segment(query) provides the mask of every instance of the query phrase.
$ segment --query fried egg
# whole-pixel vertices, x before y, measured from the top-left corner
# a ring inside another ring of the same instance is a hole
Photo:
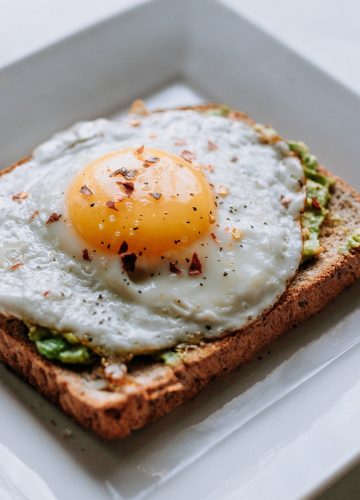
[[[29,322],[62,331],[73,331],[80,340],[103,354],[145,353],[171,347],[180,343],[217,338],[254,320],[277,301],[297,271],[301,259],[302,239],[299,218],[304,206],[305,197],[303,168],[281,140],[264,142],[253,125],[224,116],[189,110],[171,110],[140,117],[130,115],[116,122],[102,119],[80,123],[50,139],[35,150],[30,160],[0,178],[0,237],[3,243],[0,253],[0,310]]]

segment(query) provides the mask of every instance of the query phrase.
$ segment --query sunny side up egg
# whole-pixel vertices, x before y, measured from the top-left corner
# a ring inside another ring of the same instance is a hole
[[[305,201],[304,174],[299,160],[290,154],[284,141],[266,145],[251,124],[204,112],[176,110],[141,117],[128,116],[118,122],[102,120],[80,123],[58,134],[35,150],[31,160],[0,178],[0,238],[5,243],[0,250],[0,309],[26,321],[63,331],[71,331],[98,351],[108,354],[123,353],[145,353],[204,338],[216,338],[231,330],[240,328],[256,318],[275,303],[297,271],[301,259],[302,239],[299,219]]]

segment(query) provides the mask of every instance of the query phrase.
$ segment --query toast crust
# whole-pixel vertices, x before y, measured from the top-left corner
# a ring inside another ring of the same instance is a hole
[[[118,387],[116,391],[99,390],[88,371],[77,373],[47,360],[37,353],[32,342],[27,339],[25,325],[17,319],[0,315],[0,359],[83,426],[106,438],[117,438],[124,437],[134,430],[163,415],[192,397],[213,379],[234,369],[251,358],[270,342],[322,309],[345,288],[360,278],[360,251],[342,255],[338,253],[338,247],[345,241],[347,232],[354,225],[360,226],[360,194],[345,182],[321,167],[325,173],[336,179],[335,190],[329,206],[331,213],[336,213],[344,222],[339,224],[326,220],[321,231],[321,241],[325,250],[316,260],[300,270],[288,288],[273,307],[249,325],[220,339],[202,343],[194,348],[190,348],[183,353],[181,362],[171,367],[156,362],[139,364],[129,367],[129,372],[123,385]],[[253,124],[253,120],[241,112],[230,111],[230,118]],[[221,106],[209,104],[199,106],[178,108],[204,111]],[[26,158],[0,173],[5,174],[28,160]]]

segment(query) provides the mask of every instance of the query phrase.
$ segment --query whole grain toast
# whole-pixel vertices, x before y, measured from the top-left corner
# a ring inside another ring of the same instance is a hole
[[[28,338],[26,325],[16,318],[0,315],[0,358],[26,380],[83,426],[106,438],[117,438],[124,437],[134,430],[163,415],[193,396],[213,379],[232,370],[249,359],[270,342],[325,307],[336,295],[360,277],[360,251],[342,254],[338,250],[352,231],[360,226],[360,194],[341,179],[331,174],[335,181],[334,192],[329,205],[330,215],[321,228],[321,243],[325,251],[314,260],[302,266],[293,281],[274,306],[251,324],[218,340],[203,342],[197,346],[189,346],[183,350],[178,362],[170,366],[150,358],[136,358],[128,364],[128,373],[122,384],[111,390],[100,387],[96,370],[72,370],[50,361],[38,354],[34,345]],[[232,119],[253,123],[251,119],[242,113],[231,110],[230,115]],[[213,104],[184,109],[204,110],[218,107]],[[1,172],[2,176],[11,169],[22,165],[26,159]],[[326,175],[330,175],[326,169],[320,167]]]

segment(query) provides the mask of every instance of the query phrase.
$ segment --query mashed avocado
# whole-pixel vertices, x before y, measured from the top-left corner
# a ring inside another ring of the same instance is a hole
[[[304,240],[303,253],[303,262],[324,251],[320,244],[319,238],[320,228],[328,212],[327,205],[331,196],[331,187],[334,183],[334,180],[324,175],[318,171],[318,163],[316,157],[310,154],[307,146],[301,142],[288,141],[289,148],[298,156],[302,163],[306,179],[306,198],[305,209],[302,218],[302,223]]]
[[[73,333],[68,333],[60,334],[51,330],[50,329],[38,326],[30,326],[28,334],[29,338],[35,343],[36,348],[39,353],[48,359],[59,361],[65,364],[91,364],[95,362],[96,357],[91,350],[79,343],[76,337]]]
[[[170,366],[174,366],[181,362],[181,356],[177,353],[173,351],[165,351],[155,355],[155,359],[164,363],[165,365]]]
[[[358,233],[356,233],[349,237],[346,243],[346,247],[348,251],[352,251],[350,250],[360,247],[360,232]]]
[[[344,246],[342,246],[338,249],[339,253],[345,253],[350,252],[355,249],[360,248],[360,232],[356,232],[348,238]]]
[[[78,365],[87,365],[92,364],[99,358],[88,347],[81,345],[74,334],[70,332],[63,333],[59,333],[48,328],[37,326],[29,326],[28,337],[34,343],[39,354],[50,360],[58,361],[65,364]],[[168,366],[174,366],[181,362],[181,356],[177,353],[171,350],[153,354],[154,359],[163,363]]]

